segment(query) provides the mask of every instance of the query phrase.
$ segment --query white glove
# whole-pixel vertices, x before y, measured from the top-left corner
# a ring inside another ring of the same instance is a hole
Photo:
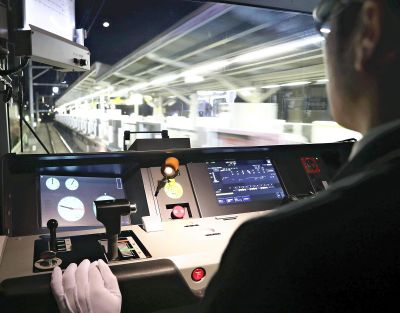
[[[52,291],[61,313],[120,313],[121,309],[122,299],[117,280],[106,263],[102,260],[91,263],[86,259],[78,266],[74,263],[70,264],[64,272],[64,276],[59,266],[55,268],[52,274],[51,285]]]

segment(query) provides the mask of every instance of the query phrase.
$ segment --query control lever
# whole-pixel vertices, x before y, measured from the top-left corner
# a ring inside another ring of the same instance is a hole
[[[56,252],[52,251],[44,251],[40,254],[40,258],[43,260],[41,265],[43,266],[52,267],[55,262],[56,256]]]
[[[47,227],[50,231],[49,246],[49,250],[42,251],[40,255],[40,259],[34,263],[35,268],[42,270],[50,270],[61,264],[62,260],[56,256],[57,254],[57,243],[56,230],[58,226],[58,222],[54,219],[50,219],[47,223]]]
[[[50,245],[50,251],[57,252],[57,243],[56,230],[58,226],[58,224],[57,220],[53,219],[49,219],[47,223],[47,228],[49,229],[50,233],[50,237],[49,241]]]
[[[95,201],[96,211],[97,220],[101,222],[104,226],[106,230],[106,235],[108,243],[108,258],[111,260],[118,260],[118,245],[117,247],[118,236],[121,231],[121,216],[132,214],[137,212],[136,204],[131,204],[128,200],[124,199],[118,199],[114,200]]]

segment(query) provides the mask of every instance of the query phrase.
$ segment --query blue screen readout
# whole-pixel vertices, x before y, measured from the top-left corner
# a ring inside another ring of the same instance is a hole
[[[217,199],[219,205],[227,205],[248,203],[254,201],[271,201],[282,200],[285,196],[285,194],[274,167],[270,159],[265,159],[261,160],[229,160],[223,161],[207,162],[208,171]]]

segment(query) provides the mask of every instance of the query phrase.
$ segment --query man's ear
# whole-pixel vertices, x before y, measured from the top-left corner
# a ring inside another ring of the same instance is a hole
[[[365,70],[374,54],[381,38],[382,25],[383,21],[383,11],[381,6],[378,1],[370,0],[366,0],[363,4],[361,9],[359,23],[355,38],[355,54],[354,67],[357,72],[361,72]]]

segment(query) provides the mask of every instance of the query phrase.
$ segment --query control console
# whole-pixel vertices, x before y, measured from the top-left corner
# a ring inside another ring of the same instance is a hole
[[[196,302],[217,270],[222,254],[235,230],[245,221],[265,215],[291,201],[300,201],[326,189],[330,180],[347,159],[353,143],[239,148],[187,149],[160,151],[65,155],[55,156],[33,155],[7,155],[2,160],[2,181],[3,233],[8,236],[0,268],[0,282],[7,304],[18,306],[19,300],[31,295],[31,310],[37,300],[54,305],[49,288],[50,272],[57,265],[64,269],[71,263],[78,263],[85,259],[92,261],[104,259],[117,277],[123,294],[136,294],[147,300],[138,303],[126,295],[123,311],[143,312]],[[143,290],[140,285],[154,291],[153,297]],[[172,290],[176,301],[171,301]],[[158,299],[157,304],[153,301],[155,295]]]

